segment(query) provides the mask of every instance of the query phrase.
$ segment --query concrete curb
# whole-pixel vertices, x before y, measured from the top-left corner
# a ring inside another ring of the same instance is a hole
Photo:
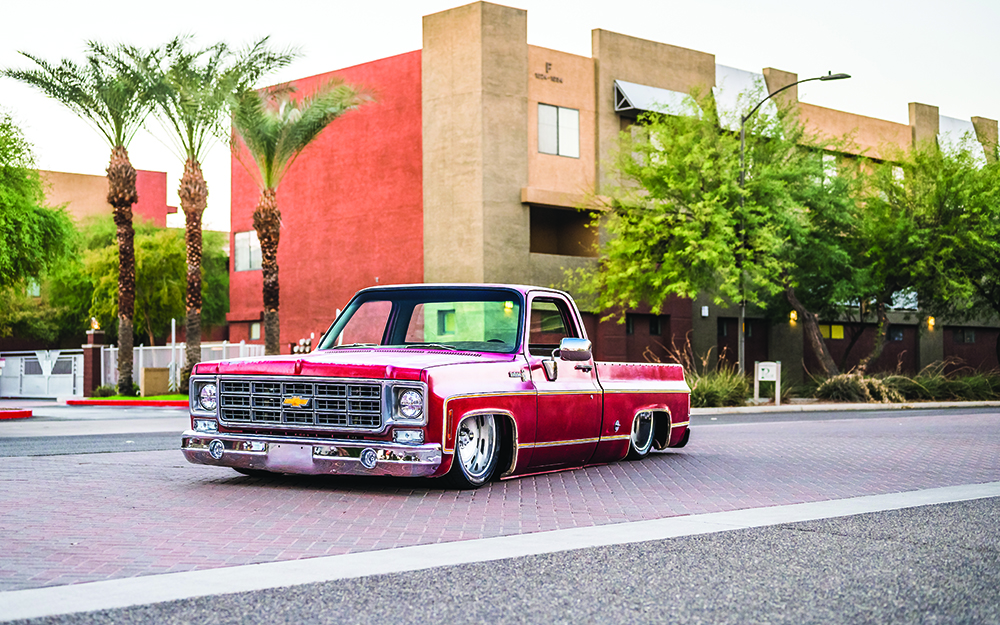
[[[80,400],[67,400],[66,404],[72,406],[108,406],[141,407],[170,407],[187,408],[190,403],[186,400],[118,400],[96,399],[84,399]]]
[[[0,409],[0,420],[5,419],[20,419],[32,417],[32,411],[27,409],[16,409]]]
[[[1000,407],[1000,401],[970,401],[968,402],[931,402],[879,403],[821,403],[793,404],[777,406],[770,405],[710,408],[691,408],[691,415],[755,414],[764,413],[768,414],[779,413],[862,411],[879,411],[925,409]]]

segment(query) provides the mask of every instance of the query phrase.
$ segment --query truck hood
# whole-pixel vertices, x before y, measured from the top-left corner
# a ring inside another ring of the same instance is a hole
[[[381,379],[420,380],[422,371],[434,367],[496,362],[511,362],[517,359],[518,354],[503,354],[441,351],[428,349],[370,348],[350,348],[335,350],[327,350],[310,354],[245,358],[203,362],[196,366],[195,373],[202,374],[244,375],[267,375]]]

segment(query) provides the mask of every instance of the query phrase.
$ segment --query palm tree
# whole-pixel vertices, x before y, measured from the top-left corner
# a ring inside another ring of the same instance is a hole
[[[228,98],[251,88],[263,74],[288,64],[296,56],[292,51],[274,52],[267,49],[265,37],[241,52],[234,52],[223,42],[204,49],[189,51],[186,46],[187,39],[180,36],[165,46],[161,67],[151,68],[151,81],[159,83],[162,88],[157,90],[156,113],[169,131],[178,152],[185,164],[178,192],[181,206],[185,215],[185,232],[187,271],[186,298],[186,365],[181,377],[184,392],[192,368],[200,361],[202,292],[201,280],[202,238],[202,215],[207,205],[208,188],[200,165],[215,140],[226,133],[224,122]],[[129,48],[137,61],[143,58],[142,51]]]
[[[111,157],[107,172],[109,187],[107,199],[113,208],[119,252],[118,309],[118,390],[120,394],[132,394],[133,384],[132,373],[133,321],[135,289],[134,231],[132,224],[132,206],[138,199],[136,187],[136,171],[129,160],[127,147],[151,110],[153,87],[139,66],[124,55],[121,48],[110,48],[91,40],[86,47],[86,61],[81,65],[65,58],[56,66],[25,52],[20,53],[34,62],[39,68],[26,70],[4,69],[1,74],[31,85],[60,102],[98,130],[111,147]],[[140,56],[155,54],[143,52]]]
[[[297,100],[292,98],[296,88],[286,85],[240,93],[233,100],[234,153],[254,179],[262,193],[253,215],[253,223],[260,242],[262,259],[265,342],[265,354],[279,354],[279,279],[277,257],[281,219],[276,196],[278,185],[301,152],[332,122],[350,109],[356,108],[373,99],[367,90],[349,85],[336,78]],[[253,159],[253,167],[246,162],[246,155]],[[242,146],[235,140],[242,139]]]

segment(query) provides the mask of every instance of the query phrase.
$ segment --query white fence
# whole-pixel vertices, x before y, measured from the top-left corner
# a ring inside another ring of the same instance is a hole
[[[37,398],[53,398],[69,396],[83,396],[83,349],[73,350],[59,350],[12,352],[0,353],[3,365],[0,369],[0,397]]]
[[[180,388],[180,373],[186,365],[185,343],[177,343],[169,346],[141,346],[133,348],[133,381],[138,385],[142,368],[168,368],[170,372],[170,381],[171,389]],[[259,344],[231,343],[226,341],[219,343],[202,342],[201,347],[201,361],[226,359],[231,358],[264,356],[264,346]],[[101,385],[116,385],[118,380],[118,347],[106,346],[101,350]]]

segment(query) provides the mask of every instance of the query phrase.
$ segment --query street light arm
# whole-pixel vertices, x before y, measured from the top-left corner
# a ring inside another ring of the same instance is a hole
[[[738,362],[738,370],[741,375],[745,373],[745,337],[744,333],[746,300],[744,291],[743,268],[743,263],[746,252],[746,238],[745,225],[742,221],[742,210],[744,206],[744,199],[743,192],[746,174],[745,163],[745,125],[747,120],[766,102],[774,96],[792,87],[802,83],[816,80],[825,81],[851,78],[848,74],[840,73],[836,74],[828,73],[827,75],[800,80],[783,87],[770,94],[762,100],[745,116],[741,116],[740,133],[740,168],[739,183],[740,193],[739,200],[741,211],[741,220],[739,234],[741,242],[740,247],[740,253],[737,257],[737,261],[740,271],[740,280],[741,298],[737,330],[738,342],[737,358]]]
[[[851,78],[846,74],[840,73],[838,74],[829,74],[825,76],[814,77],[800,80],[784,86],[770,94],[758,103],[749,113],[742,117],[741,124],[745,123],[763,104],[773,97],[786,90],[792,87],[806,82],[818,80],[824,81]]]

